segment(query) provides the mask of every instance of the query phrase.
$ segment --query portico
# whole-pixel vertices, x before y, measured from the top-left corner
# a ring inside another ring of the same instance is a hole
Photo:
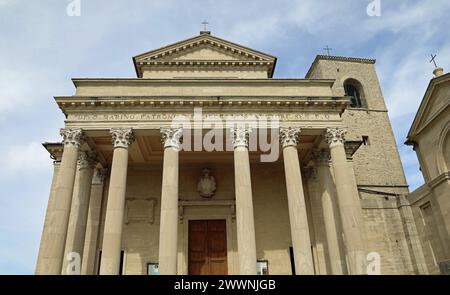
[[[254,184],[261,182],[253,177],[251,167],[266,166],[261,169],[283,170],[286,189],[288,218],[296,272],[298,274],[315,274],[312,249],[310,225],[313,221],[307,219],[306,195],[310,194],[303,186],[302,168],[309,159],[314,159],[313,150],[320,147],[328,149],[328,143],[340,145],[339,149],[334,158],[330,158],[331,165],[341,176],[351,172],[345,163],[346,157],[343,134],[336,136],[336,129],[316,130],[298,127],[281,127],[280,132],[280,144],[282,148],[282,158],[272,163],[258,163],[259,152],[249,153],[248,148],[249,129],[238,129],[233,131],[233,140],[234,152],[213,152],[180,152],[183,129],[162,128],[160,131],[164,149],[162,163],[155,163],[154,170],[162,166],[162,183],[160,200],[156,200],[156,207],[160,208],[158,264],[161,274],[186,273],[188,253],[182,246],[187,244],[189,230],[183,227],[188,226],[190,220],[222,219],[226,221],[228,273],[243,274],[256,274],[257,251],[253,200],[252,179]],[[144,170],[153,164],[138,163],[129,153],[136,141],[154,141],[151,136],[141,139],[134,139],[140,130],[115,128],[111,130],[111,150],[114,151],[110,160],[101,145],[94,144],[88,147],[104,158],[104,163],[99,162],[98,167],[109,166],[111,171],[106,202],[105,217],[103,228],[102,241],[97,241],[97,245],[102,251],[101,261],[97,256],[89,258],[99,261],[93,263],[83,259],[83,263],[100,266],[100,274],[118,274],[123,246],[124,215],[126,216],[127,191],[126,187],[130,162],[133,170]],[[222,180],[216,169],[212,169],[221,186],[234,183],[234,187],[227,187],[223,197],[219,195],[211,200],[186,200],[180,194],[180,167],[182,178],[185,170],[199,170],[202,166],[217,167],[229,167],[228,175],[234,174],[234,179]],[[74,184],[66,190],[76,191],[72,204],[76,203],[80,192],[91,191],[92,174],[88,174],[90,181],[83,181],[84,163],[80,161],[78,172],[75,165],[59,169],[59,175],[71,175]],[[335,216],[354,216],[358,217],[357,213],[345,211],[352,207],[353,200],[346,199],[352,193],[346,192],[344,196],[338,196],[338,201],[345,205],[340,205],[341,211],[331,208],[324,212],[325,221],[335,220]],[[79,215],[71,211],[70,216],[78,216],[79,220],[77,230],[62,233],[68,242],[86,231],[86,213]],[[66,247],[66,253],[73,252],[84,253],[71,243],[51,240],[52,245],[47,247]],[[88,130],[76,129],[89,142],[103,142],[103,137],[86,136],[88,134],[99,134],[100,130],[92,133]],[[332,225],[328,225],[327,236],[329,243],[339,244],[337,232]],[[351,188],[351,183],[339,183],[339,176],[336,184],[328,179],[324,180],[330,191],[339,189],[336,185]],[[342,218],[343,230],[355,233],[354,229]],[[344,242],[353,245],[362,239],[354,235]],[[43,262],[50,269],[61,268],[45,258]],[[346,250],[346,255],[354,255],[351,248]],[[75,173],[80,174],[79,181],[75,181]],[[60,257],[60,263],[66,265],[64,257]],[[339,165],[340,158],[344,158],[344,164]],[[80,210],[78,206],[72,206],[72,210]],[[80,159],[88,152],[82,151]],[[94,268],[85,272],[95,273]],[[342,273],[341,268],[332,272]],[[338,257],[339,262],[346,259]],[[64,132],[76,132],[71,129]],[[62,219],[58,222],[68,222]]]

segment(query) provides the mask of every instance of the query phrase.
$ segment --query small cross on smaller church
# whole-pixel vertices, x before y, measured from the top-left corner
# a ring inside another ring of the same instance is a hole
[[[436,60],[437,55],[436,54],[432,55],[434,54],[431,54],[431,60],[428,62],[433,63],[435,64],[433,65],[437,68],[438,67],[435,58]]]
[[[323,47],[323,50],[327,51],[327,55],[330,56],[330,51],[334,50],[327,45],[324,49]]]
[[[205,20],[201,23],[204,27],[203,31],[206,31],[204,32],[208,31],[207,25],[208,27],[209,23],[209,22]]]

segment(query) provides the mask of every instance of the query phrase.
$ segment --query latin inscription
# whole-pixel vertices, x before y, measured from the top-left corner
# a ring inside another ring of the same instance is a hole
[[[183,116],[188,119],[191,120],[195,119],[193,113],[111,113],[107,114],[70,114],[68,119],[71,121],[97,121],[95,122],[104,121],[169,121],[174,119],[178,116]],[[334,119],[339,115],[335,114],[314,112],[309,113],[280,113],[276,114],[272,113],[243,113],[239,114],[233,113],[234,114],[224,113],[210,113],[201,115],[203,120],[211,120],[218,119],[222,120],[231,119],[238,119],[242,118],[246,119],[250,118],[263,119],[278,119],[282,121],[290,121],[301,120],[310,121],[319,120],[317,121]]]

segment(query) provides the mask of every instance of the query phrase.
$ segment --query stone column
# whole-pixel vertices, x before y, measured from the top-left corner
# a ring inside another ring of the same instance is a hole
[[[345,261],[342,249],[343,245],[340,233],[341,231],[338,208],[337,205],[335,191],[335,187],[330,168],[330,153],[326,150],[313,150],[313,156],[317,170],[317,177],[319,184],[319,192],[322,210],[323,214],[325,231],[327,242],[327,247],[329,256],[331,271],[331,275],[341,275],[345,273]]]
[[[102,169],[96,169],[93,177],[89,207],[86,229],[84,248],[82,262],[81,273],[84,275],[92,275],[97,274],[95,267],[95,262],[97,254],[98,241],[100,225],[102,203],[104,191],[104,184],[108,169],[100,168]]]
[[[230,130],[233,136],[234,156],[235,184],[236,212],[237,235],[239,266],[239,274],[244,275],[256,275],[256,262],[257,264],[254,218],[251,181],[250,166],[248,146],[249,144],[249,136],[251,132],[250,128],[237,127]]]
[[[45,249],[43,249],[47,262],[42,273],[52,275],[60,275],[64,256],[64,251],[71,204],[74,186],[75,177],[77,165],[78,151],[84,139],[82,129],[61,129],[61,134],[63,137],[64,149],[62,157],[61,164],[56,186],[53,207],[53,213],[51,216],[48,237],[48,242]]]
[[[97,156],[95,152],[83,151],[79,153],[78,168],[78,187],[74,189],[68,228],[65,249],[65,258],[63,264],[62,274],[70,273],[72,272],[67,272],[67,263],[68,265],[67,255],[72,252],[78,253],[82,259],[83,255],[87,220],[91,191],[91,187],[94,169],[94,168],[97,163]]]
[[[61,162],[62,152],[55,153],[51,153],[51,157],[54,159],[53,166],[53,174],[51,186],[47,208],[44,223],[39,250],[36,266],[35,273],[36,275],[40,275],[45,274],[46,266],[48,263],[48,257],[44,256],[49,252],[45,250],[49,247],[50,240],[48,239],[54,207],[55,195],[55,191],[57,183],[57,178]]]
[[[366,255],[364,247],[363,232],[364,223],[359,195],[357,188],[352,181],[352,177],[345,152],[344,145],[346,130],[339,128],[327,128],[325,137],[329,145],[334,174],[339,209],[344,238],[345,250],[347,261],[348,270],[349,274],[366,274],[365,265]]]
[[[133,129],[121,129],[117,128],[110,131],[113,141],[114,150],[112,163],[108,197],[104,230],[100,271],[100,275],[118,275],[120,272],[120,261],[123,223],[125,203],[128,162],[128,148],[134,141]]]
[[[283,149],[283,156],[285,171],[286,183],[289,211],[292,244],[293,244],[294,259],[296,274],[303,275],[314,275],[314,266],[312,258],[311,244],[304,193],[297,147],[300,128],[292,128],[280,128],[280,138]]]
[[[179,162],[179,153],[181,146],[183,132],[183,128],[161,128],[161,135],[164,148],[164,154],[161,201],[160,228],[159,245],[159,270],[161,275],[177,275],[178,218]]]
[[[327,254],[326,247],[326,238],[323,219],[319,182],[317,176],[317,170],[315,166],[311,166],[309,162],[301,171],[303,180],[304,178],[303,184],[305,195],[306,208],[308,215],[310,238],[311,236],[312,252],[315,275],[327,275],[330,271],[329,261],[325,255]]]

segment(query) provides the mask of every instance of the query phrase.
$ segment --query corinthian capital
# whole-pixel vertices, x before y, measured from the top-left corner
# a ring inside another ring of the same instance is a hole
[[[249,138],[251,131],[252,133],[252,128],[250,127],[237,127],[235,128],[230,128],[230,131],[232,135],[232,141],[234,148],[240,147],[244,147],[248,148],[249,144]]]
[[[91,151],[83,151],[79,153],[78,161],[79,169],[94,168],[97,163],[97,155],[95,152]]]
[[[180,128],[162,128],[160,129],[161,137],[162,142],[164,146],[164,148],[172,147],[177,149],[180,150],[181,148],[183,134],[183,130],[182,127],[178,127]]]
[[[290,146],[297,146],[300,133],[301,133],[301,129],[299,128],[285,127],[281,127],[280,130],[280,141],[282,145],[283,148]]]
[[[64,147],[65,146],[69,146],[79,148],[83,143],[85,138],[82,129],[60,129],[60,134],[63,138]]]
[[[345,136],[347,132],[347,130],[340,128],[337,127],[333,128],[327,128],[326,132],[325,137],[330,147],[339,144],[344,144],[345,140]]]
[[[133,143],[135,139],[134,135],[133,130],[132,128],[114,128],[110,130],[110,133],[112,137],[112,141],[114,148],[126,148]]]

